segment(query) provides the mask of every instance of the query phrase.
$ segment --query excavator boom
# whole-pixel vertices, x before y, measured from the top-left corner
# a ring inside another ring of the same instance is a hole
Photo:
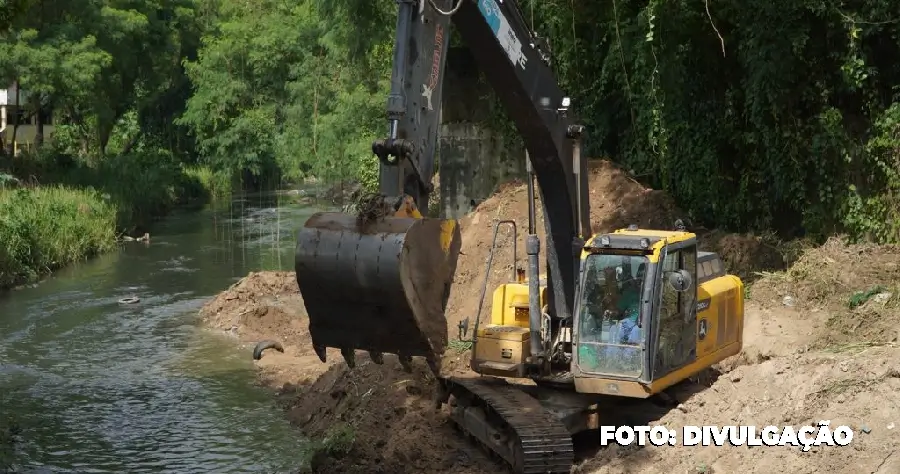
[[[574,149],[584,128],[571,122],[569,116],[570,99],[564,96],[549,65],[548,53],[539,49],[514,0],[396,0],[398,9],[391,88],[387,103],[387,136],[373,142],[373,152],[380,158],[380,193],[358,202],[357,215],[321,212],[311,217],[299,232],[295,263],[298,285],[308,311],[313,347],[324,362],[326,347],[338,348],[352,367],[355,350],[368,351],[375,362],[381,362],[383,353],[394,353],[406,365],[412,356],[426,356],[435,371],[447,343],[446,305],[461,245],[459,228],[455,221],[423,217],[428,207],[440,121],[443,76],[452,23],[501,101],[525,142],[536,179],[542,192],[547,240],[547,266],[550,312],[563,320],[572,316],[577,280],[577,256],[590,233],[585,166]],[[532,341],[536,343],[540,332],[532,327]],[[533,259],[537,258],[538,245],[531,245]]]

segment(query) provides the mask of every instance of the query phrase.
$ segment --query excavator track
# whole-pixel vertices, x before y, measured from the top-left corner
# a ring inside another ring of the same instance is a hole
[[[538,400],[502,379],[490,377],[474,378],[451,378],[443,380],[446,394],[452,395],[450,418],[457,426],[507,463],[515,474],[570,473],[574,460],[574,450],[571,436],[562,422],[544,409]]]

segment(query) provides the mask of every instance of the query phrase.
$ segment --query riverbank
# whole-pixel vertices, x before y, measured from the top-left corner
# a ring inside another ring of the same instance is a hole
[[[227,195],[231,184],[227,176],[217,175],[201,167],[185,167],[170,156],[135,154],[112,158],[91,164],[60,156],[32,156],[0,162],[4,178],[0,185],[0,291],[32,282],[64,266],[115,249],[117,234],[142,235],[154,222],[177,206],[204,203],[210,199]]]
[[[497,466],[484,454],[474,450],[447,425],[443,416],[430,408],[435,379],[423,361],[414,360],[412,373],[404,372],[395,356],[386,355],[384,365],[377,365],[362,357],[356,369],[351,371],[342,360],[339,351],[329,348],[326,363],[321,363],[309,343],[308,321],[293,272],[253,272],[207,303],[199,313],[205,325],[235,335],[249,356],[257,341],[273,339],[283,342],[283,354],[270,348],[256,364],[260,383],[272,389],[290,422],[317,444],[311,467],[313,472],[369,473],[374,472],[398,473],[449,472],[468,474],[493,474]],[[444,367],[463,366],[454,354],[444,363]]]
[[[720,252],[729,269],[748,282],[743,351],[706,374],[671,391],[678,407],[637,403],[632,414],[675,429],[688,425],[805,425],[824,419],[854,428],[853,449],[820,447],[807,454],[795,448],[636,448],[579,449],[578,471],[595,473],[636,472],[769,472],[776,467],[798,472],[831,471],[895,472],[900,466],[900,443],[895,436],[898,408],[894,395],[900,388],[900,349],[896,348],[900,314],[900,248],[845,244],[836,238],[819,247],[784,246],[760,236],[702,232],[702,248]],[[313,464],[313,471],[328,472],[497,472],[503,469],[449,427],[445,413],[434,410],[430,400],[434,379],[422,363],[415,364],[412,375],[402,372],[396,359],[386,356],[384,365],[373,364],[360,352],[355,370],[349,370],[336,351],[329,352],[327,364],[320,363],[309,344],[306,316],[292,272],[252,274],[208,303],[200,313],[206,325],[236,334],[248,353],[256,341],[275,338],[285,344],[284,354],[269,349],[257,363],[261,381],[275,390],[288,418],[310,438],[338,440],[337,448],[320,450],[328,460]],[[461,221],[463,243],[447,313],[451,339],[459,321],[475,315],[495,218],[510,218],[525,223],[527,203],[524,186],[511,183]],[[606,231],[633,223],[646,227],[670,227],[679,212],[665,194],[644,188],[607,163],[594,163],[590,179],[594,231]],[[509,234],[502,238],[488,282],[490,288],[508,279],[512,255]],[[445,353],[444,370],[451,372],[468,372],[466,351]],[[489,314],[491,301],[486,300],[483,314]]]

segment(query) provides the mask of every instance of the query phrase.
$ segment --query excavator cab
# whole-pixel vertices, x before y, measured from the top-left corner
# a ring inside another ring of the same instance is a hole
[[[743,283],[731,275],[707,275],[698,263],[697,241],[694,234],[683,231],[642,230],[631,227],[613,233],[596,236],[585,245],[582,256],[581,277],[577,300],[574,342],[573,372],[576,388],[580,392],[644,398],[656,393],[739,351],[742,343],[736,330],[729,336],[725,328],[741,325],[742,306],[736,300]],[[722,339],[712,344],[707,335],[712,324],[722,329]],[[704,317],[714,296],[717,308],[722,307],[717,313]],[[698,303],[698,299],[704,300],[705,306]]]

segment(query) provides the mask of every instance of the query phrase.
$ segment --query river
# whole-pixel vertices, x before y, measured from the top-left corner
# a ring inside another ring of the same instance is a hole
[[[0,295],[0,427],[19,429],[18,442],[0,447],[0,472],[10,462],[25,472],[296,472],[306,460],[305,440],[284,420],[270,393],[256,385],[250,349],[242,349],[228,335],[199,328],[196,314],[206,300],[252,270],[292,269],[294,240],[298,226],[313,212],[282,193],[239,197],[217,208],[177,212],[155,226],[149,243],[129,242],[119,251],[59,271],[39,285]],[[120,298],[139,296],[137,305],[119,304]]]

